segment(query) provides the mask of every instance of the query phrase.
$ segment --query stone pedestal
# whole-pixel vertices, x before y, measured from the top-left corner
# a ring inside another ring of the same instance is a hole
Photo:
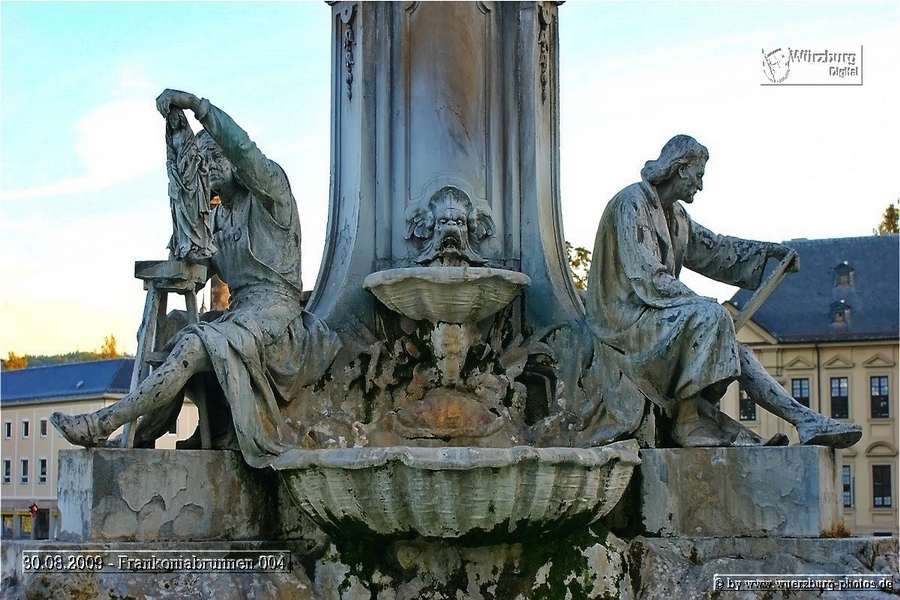
[[[251,469],[244,463],[240,452],[224,451],[182,450],[175,451],[103,448],[59,451],[58,503],[61,517],[59,540],[78,542],[196,540],[276,540],[303,537],[311,526],[292,505],[280,487],[277,475],[270,471]]]
[[[639,476],[635,477],[641,510],[640,528],[649,535],[665,537],[683,536],[742,537],[819,537],[821,532],[833,529],[841,520],[838,456],[832,449],[814,446],[788,447],[642,449]]]
[[[883,592],[900,589],[896,538],[841,539],[687,538],[635,538],[629,542],[598,530],[578,532],[550,543],[537,539],[527,543],[475,546],[417,539],[372,545],[347,542],[314,550],[297,548],[297,542],[263,543],[242,542],[64,543],[21,541],[2,544],[2,599],[141,598],[162,600],[187,598],[317,600],[410,600],[422,598],[487,600],[569,598],[573,600],[617,599],[621,600],[788,598],[897,598]],[[177,551],[187,554],[275,549],[290,551],[294,557],[289,572],[142,572],[115,569],[116,556]],[[879,588],[855,593],[818,590],[799,592],[716,591],[716,577],[749,575],[818,574],[822,580],[852,582],[855,575],[864,575]],[[92,571],[23,573],[23,555],[36,552],[48,554],[110,555],[112,567]]]
[[[730,499],[749,494],[744,485],[770,488],[753,499],[772,504],[778,497],[793,508],[778,513],[795,521],[802,501],[791,491],[819,473],[827,475],[831,451],[819,448],[752,449],[644,450],[644,478],[631,492],[642,492],[645,509],[654,507],[653,493],[668,519],[658,528],[672,538],[611,533],[602,522],[549,539],[539,536],[512,544],[489,539],[464,543],[430,539],[369,538],[351,530],[329,538],[288,505],[279,503],[279,484],[272,471],[248,469],[235,452],[102,449],[61,452],[60,503],[66,536],[76,541],[21,541],[2,544],[0,599],[41,598],[274,598],[347,600],[432,598],[436,600],[520,598],[624,599],[715,598],[715,576],[823,574],[838,581],[860,573],[881,584],[880,590],[900,589],[897,567],[897,539],[782,537],[692,536],[671,534],[674,522],[689,523],[688,513],[721,525],[726,518],[710,516],[723,511],[734,527],[747,502]],[[274,572],[146,571],[119,567],[117,556],[178,555],[254,552],[291,554],[290,569]],[[24,571],[24,556],[35,555],[106,556],[109,560],[100,569]],[[847,598],[890,597],[878,590]],[[735,598],[757,598],[756,592],[733,592]],[[823,597],[820,589],[799,597]],[[744,516],[744,530],[754,530]]]

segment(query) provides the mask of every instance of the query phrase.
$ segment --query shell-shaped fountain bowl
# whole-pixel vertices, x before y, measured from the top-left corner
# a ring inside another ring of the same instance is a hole
[[[548,535],[588,525],[614,508],[623,494],[635,468],[640,462],[636,440],[627,440],[596,448],[541,448],[529,447],[495,448],[457,447],[430,448],[401,446],[311,450],[291,450],[280,456],[272,467],[278,471],[298,506],[326,531],[341,533],[366,531],[371,535],[378,536],[470,539],[484,536],[493,541],[523,539],[532,535]]]
[[[365,278],[363,285],[390,309],[414,320],[427,320],[433,323],[441,322],[456,323],[477,322],[494,314],[510,303],[523,287],[530,285],[531,279],[523,273],[502,269],[462,266],[456,267],[439,266],[390,269],[373,273]]]

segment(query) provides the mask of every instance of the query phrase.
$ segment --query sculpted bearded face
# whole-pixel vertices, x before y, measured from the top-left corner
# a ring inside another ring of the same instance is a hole
[[[426,201],[411,206],[407,214],[407,239],[414,238],[421,240],[422,248],[415,262],[425,265],[459,266],[463,264],[474,266],[484,265],[487,261],[480,256],[476,247],[482,240],[493,235],[493,222],[488,212],[476,207],[464,192],[453,186],[445,186]]]
[[[468,255],[468,225],[466,212],[462,206],[451,198],[444,198],[434,208],[435,223],[433,235],[436,241],[437,252],[445,259],[456,259]]]

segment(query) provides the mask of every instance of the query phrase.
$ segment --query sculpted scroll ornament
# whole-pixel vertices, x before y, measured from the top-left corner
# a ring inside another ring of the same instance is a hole
[[[540,73],[541,95],[542,102],[545,102],[547,97],[547,88],[549,80],[548,72],[549,64],[549,38],[550,24],[552,21],[552,15],[550,11],[547,7],[541,6],[538,11],[539,21],[540,27],[538,40],[539,50],[539,63]]]
[[[345,81],[347,90],[347,99],[352,100],[353,66],[355,62],[353,47],[355,44],[355,33],[353,27],[353,23],[357,6],[354,4],[349,7],[344,9],[340,14],[341,21],[346,28],[344,32],[342,44],[344,51],[344,65],[346,70]]]

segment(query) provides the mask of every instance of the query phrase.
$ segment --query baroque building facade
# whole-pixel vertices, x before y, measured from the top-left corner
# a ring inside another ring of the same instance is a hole
[[[787,277],[738,334],[738,340],[750,346],[761,363],[797,401],[835,419],[853,421],[863,426],[863,437],[856,445],[841,451],[839,474],[845,525],[856,535],[897,535],[898,422],[897,381],[900,347],[898,264],[898,234],[881,236],[787,241],[800,254],[801,272]],[[797,444],[797,432],[790,424],[753,405],[733,384],[722,401],[722,410],[765,437],[782,431]],[[751,293],[742,289],[724,305],[735,314],[749,302]]]

